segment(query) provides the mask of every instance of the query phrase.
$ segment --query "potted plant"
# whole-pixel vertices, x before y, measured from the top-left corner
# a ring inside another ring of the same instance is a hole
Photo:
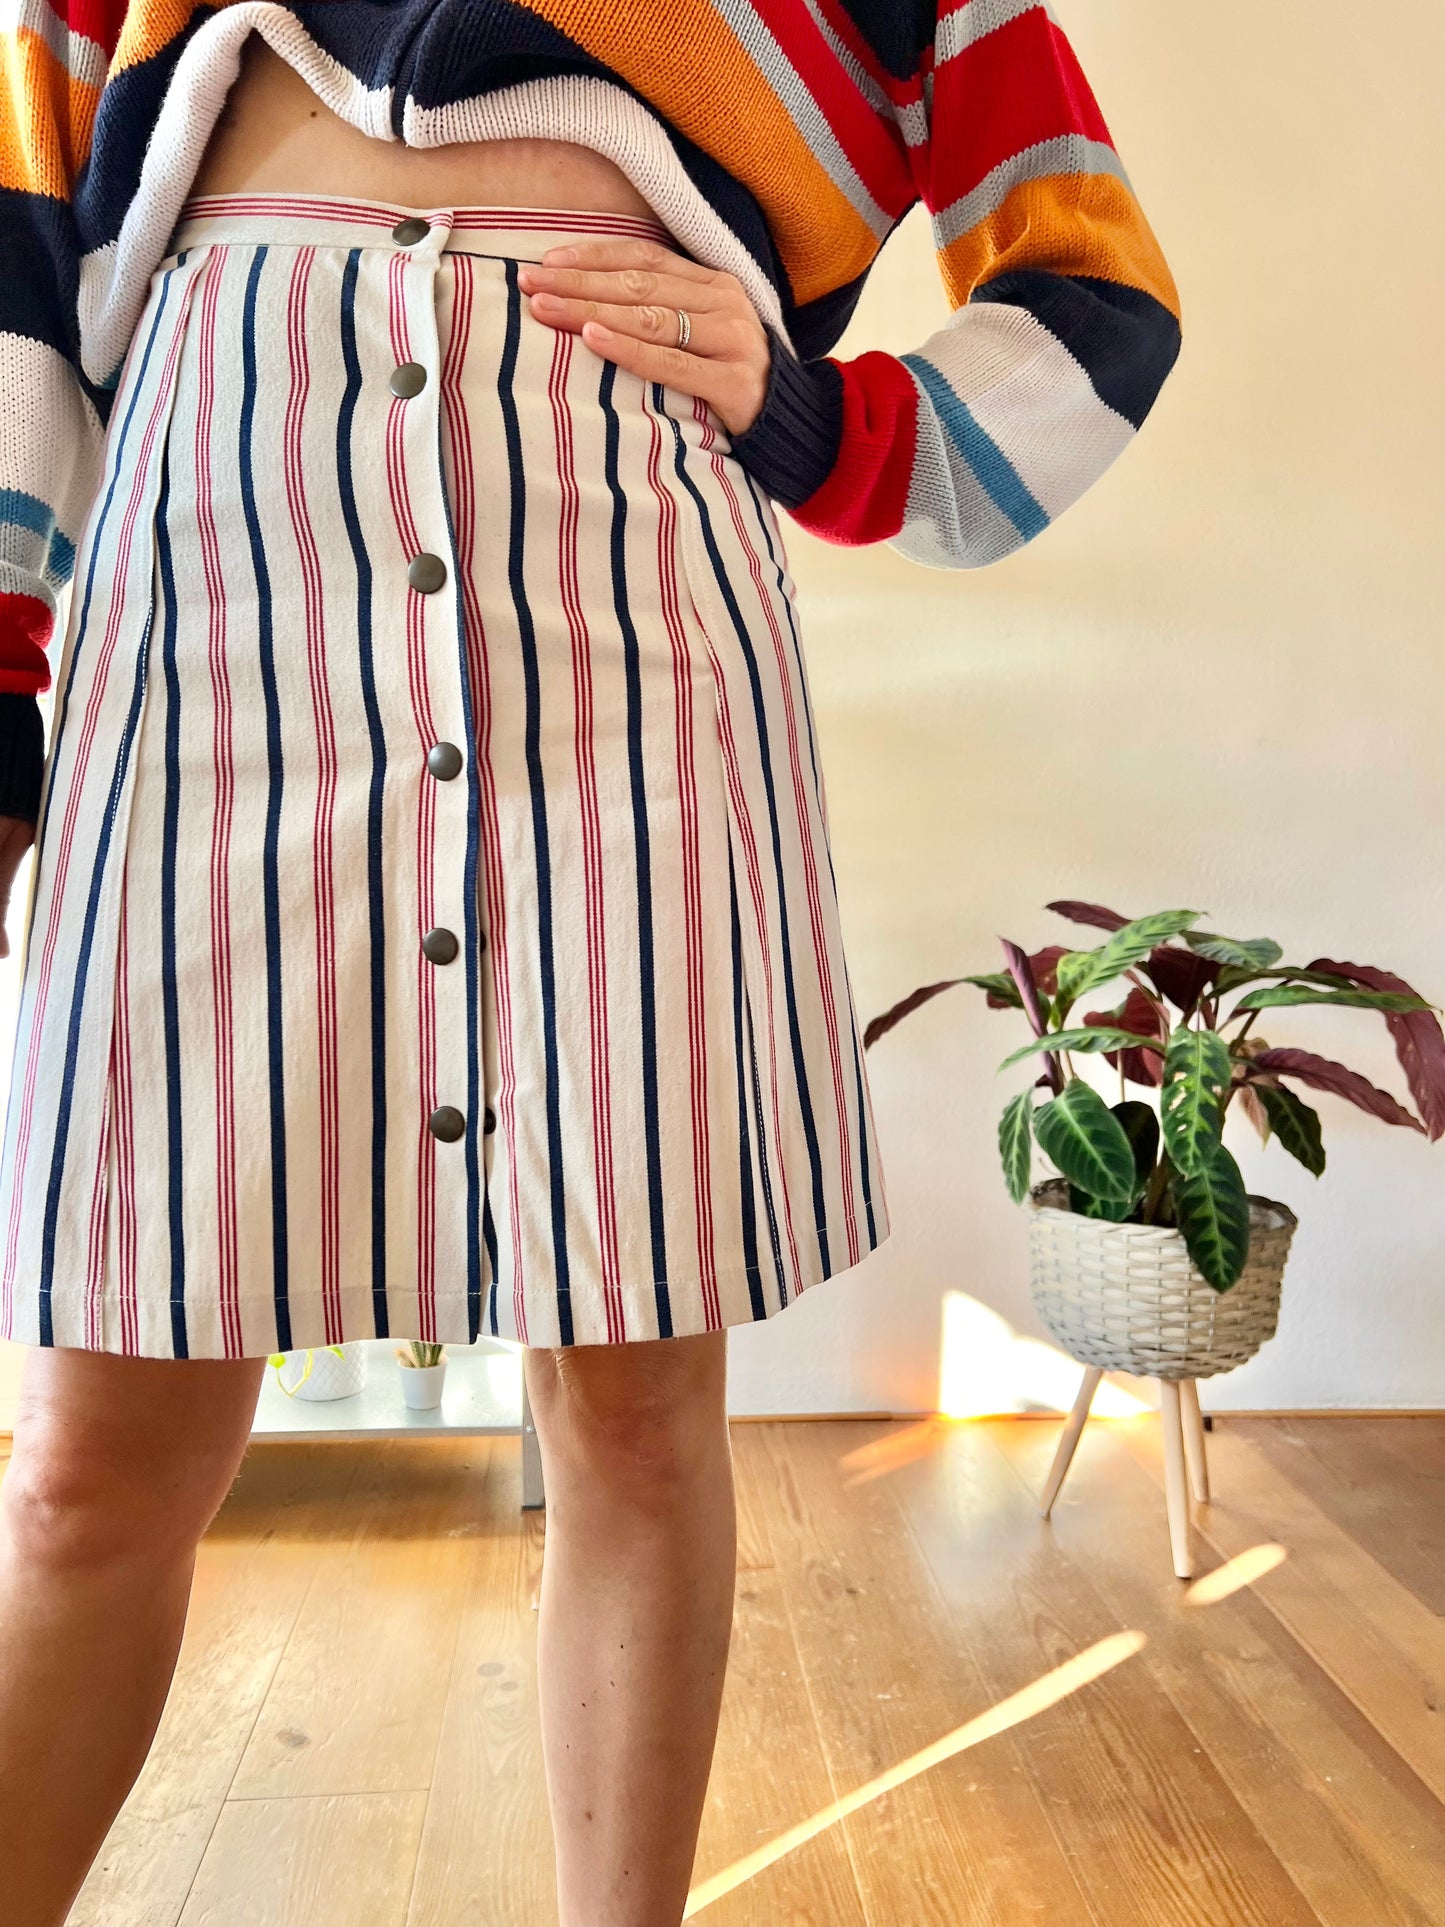
[[[269,1362],[276,1371],[278,1383],[288,1396],[315,1401],[325,1401],[353,1396],[363,1390],[367,1375],[367,1351],[361,1343],[341,1343],[318,1349],[308,1349],[270,1355]],[[285,1375],[286,1367],[300,1360],[300,1371],[294,1382],[288,1385]]]
[[[922,985],[866,1026],[865,1048],[934,996],[961,982],[983,988],[988,1006],[1022,1011],[1034,1035],[999,1066],[1042,1065],[1038,1075],[1005,1105],[998,1142],[1010,1196],[1030,1206],[1031,1296],[1042,1321],[1066,1351],[1089,1368],[1044,1508],[1053,1501],[1100,1375],[1107,1368],[1157,1376],[1163,1389],[1171,1476],[1180,1424],[1197,1498],[1208,1496],[1195,1381],[1244,1363],[1276,1330],[1283,1271],[1296,1219],[1285,1204],[1247,1194],[1238,1164],[1221,1139],[1231,1105],[1317,1177],[1326,1168],[1321,1119],[1296,1087],[1342,1096],[1378,1119],[1438,1139],[1445,1131],[1445,1035],[1431,1005],[1398,977],[1376,968],[1319,958],[1304,966],[1284,966],[1280,947],[1269,939],[1238,940],[1195,929],[1201,913],[1182,909],[1131,920],[1095,904],[1059,900],[1046,907],[1071,921],[1108,931],[1106,942],[1087,950],[1052,944],[1032,954],[1004,939],[1005,970]],[[1255,1028],[1263,1014],[1310,1004],[1383,1012],[1419,1116],[1351,1069],[1303,1049],[1272,1045]],[[1074,1069],[1072,1058],[1100,1054],[1118,1073],[1121,1097],[1112,1105]],[[1035,1145],[1058,1173],[1031,1183]],[[1112,984],[1118,1001],[1088,1008]]]
[[[401,1367],[401,1379],[404,1402],[409,1409],[421,1410],[436,1409],[441,1403],[447,1367],[444,1344],[412,1340],[397,1349],[396,1355]]]

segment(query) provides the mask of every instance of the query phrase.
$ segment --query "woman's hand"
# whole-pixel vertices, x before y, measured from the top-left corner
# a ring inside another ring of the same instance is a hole
[[[709,404],[732,436],[741,436],[754,422],[762,406],[770,373],[770,344],[765,330],[742,284],[729,273],[711,270],[656,243],[633,239],[609,239],[551,248],[540,266],[521,264],[518,285],[530,296],[533,316],[553,327],[578,334],[599,355],[640,376],[672,386]],[[678,309],[690,316],[691,332],[687,348],[679,348]]]
[[[11,893],[16,873],[25,854],[34,838],[36,825],[25,819],[0,816],[0,959],[10,955],[8,934],[5,927]]]

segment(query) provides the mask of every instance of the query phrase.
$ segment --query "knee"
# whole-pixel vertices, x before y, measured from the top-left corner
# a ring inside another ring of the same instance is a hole
[[[156,1566],[191,1555],[224,1495],[224,1485],[193,1463],[182,1468],[106,1451],[104,1442],[72,1427],[60,1436],[43,1427],[17,1439],[15,1451],[0,1492],[8,1554],[30,1570],[89,1574],[134,1563]]]
[[[609,1478],[630,1485],[665,1486],[689,1478],[700,1460],[726,1443],[725,1333],[709,1333],[698,1340],[680,1339],[549,1349],[538,1358],[535,1375],[529,1380],[540,1437],[553,1454],[576,1459],[590,1479]]]

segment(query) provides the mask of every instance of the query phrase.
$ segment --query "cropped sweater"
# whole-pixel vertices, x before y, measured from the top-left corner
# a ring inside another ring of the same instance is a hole
[[[250,35],[258,32],[339,116],[376,138],[423,148],[462,139],[533,135],[581,142],[615,161],[690,255],[740,278],[769,331],[772,366],[761,414],[731,448],[761,486],[809,530],[842,543],[887,542],[922,564],[967,568],[1000,559],[1047,527],[1121,453],[1148,411],[1179,350],[1176,290],[1084,75],[1050,8],[1038,0],[324,0],[321,0],[0,0],[0,815],[35,817],[44,757],[37,696],[50,682],[47,644],[100,468],[105,422],[128,342]],[[950,318],[911,353],[830,356],[885,239],[918,201],[927,207]]]

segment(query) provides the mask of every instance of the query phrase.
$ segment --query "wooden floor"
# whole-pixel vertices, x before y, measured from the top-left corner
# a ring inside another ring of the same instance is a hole
[[[1205,1515],[1202,1572],[1270,1544],[1288,1554],[1271,1572],[1216,1604],[1196,1603],[1170,1571],[1156,1423],[1148,1419],[1091,1424],[1051,1527],[1033,1509],[1059,1430],[1051,1421],[741,1424],[733,1427],[742,1542],[733,1651],[692,1916],[722,1927],[1439,1927],[1445,1908],[1445,1419],[1224,1420],[1210,1437],[1216,1499]],[[202,1555],[182,1666],[153,1757],[71,1919],[86,1927],[552,1927],[551,1854],[534,1705],[535,1599],[545,1524],[519,1512],[520,1447],[498,1440],[256,1447]]]

